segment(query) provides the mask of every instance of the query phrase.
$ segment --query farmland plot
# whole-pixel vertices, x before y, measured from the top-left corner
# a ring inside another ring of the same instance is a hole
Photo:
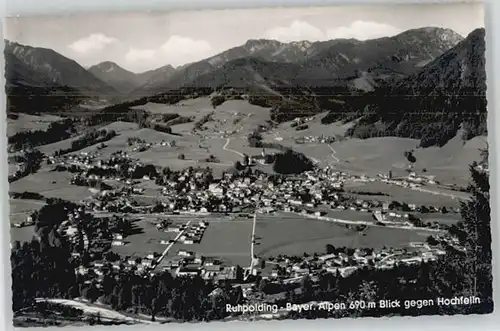
[[[280,254],[292,255],[313,254],[324,254],[327,243],[337,247],[350,247],[355,248],[360,247],[375,248],[404,246],[413,241],[424,241],[429,233],[411,230],[368,226],[365,230],[360,232],[342,225],[293,215],[278,215],[276,216],[259,216],[256,226],[256,234],[257,240],[256,253],[260,256],[268,257]]]
[[[58,116],[50,115],[44,115],[40,116],[21,113],[19,113],[17,119],[7,119],[7,135],[8,137],[12,136],[17,133],[32,130],[39,130],[43,131],[47,130],[49,126],[52,122],[56,122],[62,120],[62,118]]]

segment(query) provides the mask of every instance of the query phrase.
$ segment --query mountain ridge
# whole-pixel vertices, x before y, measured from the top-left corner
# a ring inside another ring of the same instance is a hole
[[[234,47],[206,59],[193,63],[182,68],[166,80],[140,87],[134,91],[133,95],[152,95],[200,81],[198,77],[215,72],[231,61],[246,57],[260,58],[265,61],[272,63],[292,63],[298,66],[292,70],[294,83],[322,85],[329,85],[331,79],[335,81],[339,78],[347,78],[353,87],[371,90],[381,81],[394,77],[399,78],[417,71],[422,66],[458,43],[463,37],[450,29],[434,27],[426,27],[404,31],[396,36],[379,38],[362,41],[354,39],[338,39],[314,42],[306,41],[297,41],[285,43],[269,39],[249,39],[245,44]],[[221,73],[226,76],[230,73]]]

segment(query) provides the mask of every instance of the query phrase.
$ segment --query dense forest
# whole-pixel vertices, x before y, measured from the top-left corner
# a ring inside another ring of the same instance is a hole
[[[344,98],[343,102],[339,103],[322,118],[322,124],[329,124],[337,121],[348,122],[358,119],[355,125],[347,131],[346,136],[364,139],[373,137],[392,136],[420,139],[420,147],[442,146],[457,134],[459,129],[463,130],[463,139],[467,140],[477,136],[487,134],[487,123],[486,100],[485,96],[400,96],[388,95],[379,90],[376,94],[357,97]]]

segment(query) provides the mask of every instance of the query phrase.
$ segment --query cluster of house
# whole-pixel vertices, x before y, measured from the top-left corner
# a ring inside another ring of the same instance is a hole
[[[124,237],[122,234],[118,233],[113,233],[112,236],[113,238],[111,244],[113,246],[122,246],[126,244],[125,240],[124,242]]]
[[[184,211],[202,212],[217,211],[224,212],[242,210],[247,206],[256,207],[269,212],[278,211],[303,212],[322,216],[325,211],[319,211],[316,207],[323,206],[341,210],[347,209],[380,215],[381,220],[396,219],[407,219],[409,214],[392,211],[388,203],[343,197],[339,192],[347,180],[369,181],[374,179],[350,175],[327,168],[311,170],[299,176],[283,178],[273,181],[269,181],[266,174],[233,176],[227,173],[221,180],[210,183],[207,189],[200,189],[199,183],[204,175],[203,171],[186,171],[179,174],[175,179],[167,180],[163,185],[162,192],[166,199],[162,203],[166,209],[173,212]],[[267,265],[274,265],[269,272],[267,267],[258,271],[264,278],[286,282],[299,282],[305,274],[314,277],[321,271],[338,272],[345,277],[358,268],[369,265],[379,268],[390,268],[398,263],[411,264],[434,260],[445,252],[424,243],[413,243],[410,248],[374,251],[370,252],[360,249],[354,250],[353,254],[337,253],[313,257],[305,257],[298,260],[284,257],[266,261]],[[159,266],[180,276],[191,275],[199,275],[206,279],[225,280],[236,280],[240,277],[236,266],[225,266],[215,258],[207,257],[185,250],[179,250],[176,257],[162,261]],[[126,184],[126,189],[113,191],[117,195],[122,195],[119,199],[109,200],[99,197],[86,202],[86,207],[95,211],[127,212],[138,207],[129,194],[140,194],[142,189],[134,187],[133,180],[110,176],[89,174],[83,171],[84,178],[101,180],[110,179],[121,181]],[[91,267],[79,266],[77,273],[87,274],[91,271],[101,278],[106,268],[121,269],[133,269],[140,273],[158,271],[158,253],[152,253],[142,258],[133,257],[111,262],[95,261]],[[109,159],[93,162],[95,155],[90,154],[69,155],[61,160],[69,165],[77,165],[84,169],[97,168],[104,170],[119,169],[125,162],[132,170],[141,164],[131,164],[127,153],[119,152],[112,155]],[[174,243],[193,244],[200,242],[209,223],[201,222],[195,225],[178,224],[166,222],[158,225],[158,230],[181,234],[176,240],[160,241],[161,244],[169,245]],[[69,237],[77,240],[75,222],[82,215],[83,209],[79,209],[70,214],[59,230]],[[120,246],[126,244],[121,234],[113,234],[111,245]],[[409,211],[417,211],[419,206],[408,204]],[[89,245],[87,237],[83,237],[85,248]],[[255,264],[253,275],[259,267]],[[388,181],[393,179],[381,178]]]
[[[62,155],[57,157],[53,156],[49,156],[47,159],[47,164],[58,164],[64,166],[76,166],[82,169],[84,169],[92,167],[94,159],[99,155],[97,153],[81,152],[77,154]]]
[[[163,140],[157,144],[160,146],[165,147],[175,147],[176,145],[176,144],[175,140],[173,140],[167,141]]]
[[[192,244],[199,243],[202,239],[204,233],[209,223],[205,221],[201,221],[194,225],[187,225],[187,223],[179,223],[177,224],[172,222],[164,221],[157,224],[157,229],[160,231],[166,232],[181,233],[176,241],[180,243],[187,244]],[[161,240],[160,244],[166,245],[170,244],[176,240]]]
[[[291,257],[280,255],[276,257],[269,257],[261,263],[255,263],[250,271],[254,275],[260,275],[263,279],[267,279],[271,282],[279,282],[285,284],[299,284],[306,275],[314,282],[321,272],[337,273],[344,277],[365,266],[371,266],[378,269],[390,269],[399,264],[413,265],[435,260],[446,252],[439,247],[444,242],[450,245],[458,245],[457,239],[445,234],[437,238],[435,246],[421,242],[410,243],[405,247],[398,248],[368,249],[333,249],[329,254],[308,256],[309,255]],[[97,280],[102,280],[107,268],[117,269],[134,270],[139,274],[148,273],[152,275],[156,272],[167,271],[179,276],[193,276],[198,275],[205,279],[238,281],[242,280],[243,270],[238,267],[225,265],[215,257],[207,257],[189,250],[179,249],[175,256],[163,261],[157,268],[159,253],[151,253],[144,257],[129,257],[111,262],[95,261],[88,267],[80,266],[74,271],[81,274],[97,276]],[[258,292],[255,287],[250,286],[244,291],[244,295],[249,297]],[[123,238],[115,233],[113,242],[121,242]],[[67,234],[72,231],[70,227],[62,225],[66,230]],[[161,226],[168,227],[168,222],[163,222]]]
[[[145,272],[149,272],[151,274],[155,274],[151,270],[155,262],[158,255],[157,253],[150,253],[143,258],[139,257],[130,257],[116,260],[111,262],[102,260],[93,261],[90,266],[85,266],[81,265],[75,268],[75,272],[82,275],[95,276],[98,282],[102,281],[103,277],[107,270],[111,269],[116,270],[134,270],[137,274],[141,274]]]
[[[161,203],[165,211],[202,213],[211,212],[236,212],[248,207],[259,208],[261,212],[275,212],[279,211],[312,214],[323,217],[326,209],[318,210],[318,206],[328,207],[335,210],[347,210],[371,213],[381,210],[387,222],[389,218],[396,222],[409,218],[408,212],[440,212],[442,207],[434,206],[425,207],[414,204],[404,205],[402,212],[398,211],[403,206],[395,206],[376,200],[356,199],[339,193],[347,180],[354,181],[367,181],[376,179],[370,179],[365,176],[355,176],[325,168],[312,170],[300,176],[283,178],[277,182],[269,181],[265,174],[253,175],[243,175],[235,177],[227,173],[220,181],[209,183],[208,190],[199,188],[199,180],[203,175],[202,171],[190,173],[187,171],[176,178],[165,182],[162,189],[162,193],[165,198]],[[401,225],[405,225],[404,221]]]
[[[410,172],[407,177],[399,178],[394,178],[389,174],[378,174],[377,177],[379,178],[364,178],[360,180],[368,182],[373,182],[378,180],[384,183],[389,184],[396,185],[401,187],[415,189],[413,188],[418,188],[424,185],[436,185],[440,183],[435,180],[434,176],[428,176],[418,175],[414,172]]]
[[[224,266],[217,258],[204,256],[191,251],[183,250],[179,250],[176,256],[166,261],[162,265],[162,270],[173,272],[178,276],[191,276],[200,275],[203,279],[220,280],[235,280],[240,277],[236,266]]]
[[[78,154],[71,154],[58,157],[50,156],[47,161],[50,164],[55,164],[67,167],[73,166],[81,170],[81,175],[85,177],[90,176],[89,171],[93,173],[99,173],[103,174],[95,178],[106,179],[114,179],[119,180],[123,179],[117,175],[118,170],[124,169],[129,173],[133,173],[137,168],[145,166],[140,162],[133,162],[128,153],[122,151],[118,151],[111,154],[109,158],[95,160],[100,154],[96,152],[81,152]]]
[[[310,177],[291,178],[283,180],[280,184],[275,184],[267,180],[267,176],[263,174],[257,175],[244,175],[234,178],[231,174],[227,174],[220,181],[209,184],[208,190],[198,190],[196,183],[203,174],[200,170],[190,175],[186,172],[176,179],[165,182],[161,192],[166,198],[162,204],[167,210],[176,211],[208,212],[212,211],[221,212],[232,211],[250,206],[262,207],[273,206],[276,210],[294,209],[298,206],[306,203],[300,198],[301,193],[308,188],[313,195],[312,206],[325,202],[325,191],[339,190],[342,186],[342,174],[337,176],[333,174],[315,177],[313,172],[306,174]],[[179,193],[178,187],[184,187]],[[217,204],[210,206],[210,201]]]
[[[131,149],[132,152],[142,152],[146,151],[152,147],[152,143],[137,143],[139,144],[135,144]]]
[[[358,269],[369,265],[378,269],[388,269],[393,267],[398,264],[419,264],[424,262],[437,260],[438,256],[446,254],[446,252],[439,248],[430,246],[426,243],[415,242],[410,244],[406,247],[374,250],[372,249],[352,249],[352,252],[333,252],[329,254],[318,256],[319,255],[300,257],[294,257],[280,256],[266,260],[264,268],[256,272],[264,278],[273,281],[279,280],[285,283],[298,283],[306,276],[312,277],[316,276],[321,272],[340,273],[341,276],[346,277]]]
[[[295,139],[296,142],[300,144],[312,143],[316,143],[329,144],[334,143],[337,139],[333,136],[327,136],[322,135],[318,136],[305,136]]]
[[[12,225],[17,228],[21,228],[23,227],[30,226],[34,225],[34,221],[32,216],[30,215],[28,215],[24,221],[18,222],[13,223]]]
[[[108,195],[99,195],[92,198],[83,202],[87,209],[96,212],[105,212],[128,213],[134,213],[143,211],[145,209],[140,207],[138,202],[129,196],[120,196],[116,199],[112,200],[107,200],[108,197],[118,195],[117,191],[109,191],[112,192]]]
[[[399,264],[413,265],[435,260],[440,256],[447,253],[439,248],[430,246],[426,243],[416,242],[410,244],[406,247],[387,249],[383,248],[378,250],[366,249],[337,250],[329,254],[299,257],[295,256],[291,257],[281,256],[267,259],[264,266],[257,266],[257,271],[252,274],[259,274],[263,279],[267,279],[270,283],[293,284],[299,285],[306,275],[315,284],[319,279],[319,275],[324,272],[338,274],[343,277],[347,277],[358,269],[368,266],[378,269],[389,269]],[[255,283],[251,283],[242,287],[244,297],[250,300],[255,299],[261,300],[264,299],[268,302],[272,302],[274,298],[283,298],[284,293],[276,293],[265,295],[255,286]]]
[[[298,125],[306,123],[314,120],[314,116],[309,116],[311,117],[297,117],[291,122],[294,122],[298,124]]]
[[[66,219],[59,225],[57,231],[71,242],[75,244],[80,242],[83,246],[82,247],[84,250],[89,248],[90,241],[85,231],[79,232],[76,225],[83,219],[85,213],[83,208],[80,207],[73,210],[68,210]],[[74,257],[75,256],[80,254],[73,253]],[[81,233],[81,237],[79,236]]]
[[[194,276],[198,275],[205,279],[216,280],[214,281],[225,280],[235,281],[242,277],[238,271],[238,267],[234,266],[224,266],[217,258],[204,256],[190,251],[182,250],[178,250],[177,255],[165,261],[160,265],[161,269],[155,269],[159,255],[158,253],[151,253],[143,257],[127,257],[110,262],[101,260],[95,261],[86,267],[81,265],[74,269],[77,274],[86,275],[91,277],[95,277],[98,282],[102,281],[103,277],[107,270],[111,269],[118,270],[132,270],[139,274],[149,273],[151,276],[158,272],[170,272],[177,276]]]
[[[483,171],[487,173],[489,173],[489,165],[485,163],[483,164],[479,164],[474,167],[475,169],[479,171]]]
[[[430,176],[418,175],[414,172],[410,172],[406,177],[402,178],[394,178],[389,174],[380,174],[376,177],[380,178],[380,181],[388,184],[392,184],[408,188],[408,187],[412,188],[417,187],[424,185],[435,185],[439,184],[434,177],[436,176]],[[370,180],[374,182],[374,179]]]

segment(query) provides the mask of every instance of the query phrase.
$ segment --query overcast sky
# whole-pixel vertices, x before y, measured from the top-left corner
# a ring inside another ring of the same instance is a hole
[[[16,17],[6,19],[4,32],[6,39],[33,46],[51,48],[86,67],[106,60],[113,61],[132,72],[140,72],[169,64],[176,66],[202,59],[243,43],[248,39],[267,38],[285,42],[303,40],[313,41],[340,38],[354,38],[362,40],[393,35],[408,29],[429,26],[449,28],[464,36],[479,27],[484,27],[482,3],[442,4],[374,6],[344,6],[200,11],[140,13],[105,13],[96,15]]]

